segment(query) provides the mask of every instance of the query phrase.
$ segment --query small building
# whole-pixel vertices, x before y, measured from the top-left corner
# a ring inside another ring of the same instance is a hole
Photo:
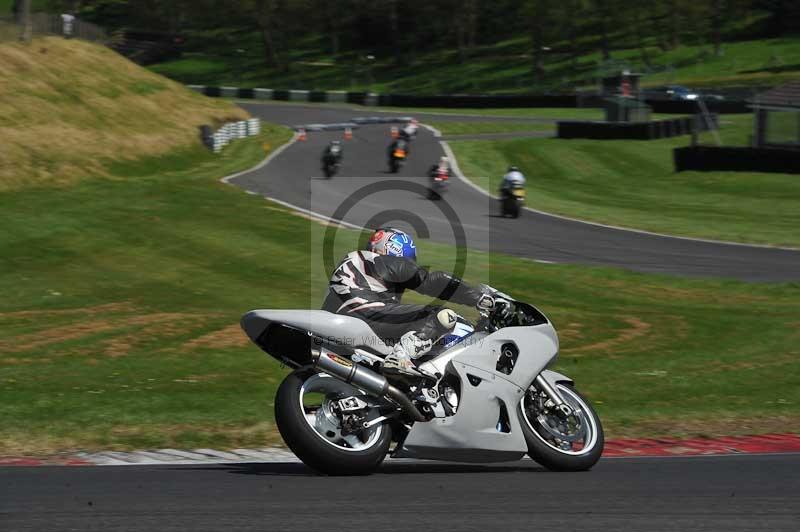
[[[650,118],[650,109],[644,102],[639,100],[639,82],[641,74],[631,72],[627,70],[622,70],[606,76],[602,78],[601,93],[604,97],[605,118],[607,122],[648,122]]]
[[[747,101],[754,112],[754,131],[752,139],[752,146],[758,148],[771,147],[800,149],[800,81],[793,81],[759,94]]]
[[[620,96],[634,98],[639,94],[640,79],[643,75],[639,73],[633,73],[627,70],[622,70],[603,76],[601,82],[601,94],[608,97],[613,96]]]

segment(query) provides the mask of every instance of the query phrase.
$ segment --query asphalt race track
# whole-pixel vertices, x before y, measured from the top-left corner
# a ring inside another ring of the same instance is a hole
[[[416,214],[428,227],[432,240],[455,243],[454,223],[463,226],[467,245],[473,249],[497,251],[541,261],[616,266],[638,271],[705,277],[728,277],[751,281],[784,281],[800,279],[800,250],[734,245],[668,237],[604,227],[527,211],[517,220],[499,217],[497,202],[459,179],[453,179],[442,203],[429,201],[424,194],[427,170],[444,153],[438,138],[422,127],[411,147],[408,163],[396,174],[389,174],[387,164],[387,148],[390,140],[388,124],[364,125],[354,130],[353,140],[344,143],[345,153],[341,172],[331,180],[321,178],[320,157],[329,140],[342,138],[342,131],[309,132],[307,141],[293,143],[264,167],[234,179],[232,183],[252,192],[360,226],[372,226],[399,212]],[[338,123],[365,116],[409,116],[407,112],[390,113],[348,109],[344,107],[279,104],[241,104],[252,114],[266,120],[287,125]],[[527,119],[444,115],[436,115],[435,120],[506,120],[523,121]],[[365,195],[347,212],[336,212],[359,191]],[[457,215],[448,217],[441,203],[449,204]],[[413,113],[422,123],[432,115]],[[531,195],[528,200],[535,208],[535,197]]]
[[[367,477],[317,477],[301,464],[289,463],[203,466],[157,466],[1,468],[0,527],[4,532],[65,530],[130,531],[321,531],[356,530],[399,531],[422,530],[500,532],[540,530],[585,531],[787,531],[796,532],[800,523],[800,454],[680,458],[603,459],[592,471],[584,473],[548,473],[529,461],[492,466],[424,463],[385,464],[378,474]]]

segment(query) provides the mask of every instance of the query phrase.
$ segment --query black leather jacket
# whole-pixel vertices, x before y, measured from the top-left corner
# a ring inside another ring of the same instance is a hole
[[[323,305],[323,310],[337,312],[350,301],[359,298],[370,302],[399,303],[405,290],[409,289],[431,297],[466,305],[476,305],[482,294],[481,291],[466,284],[460,279],[440,271],[431,272],[419,266],[413,261],[407,258],[381,255],[366,251],[355,251],[348,254],[339,265],[331,277],[328,294]]]

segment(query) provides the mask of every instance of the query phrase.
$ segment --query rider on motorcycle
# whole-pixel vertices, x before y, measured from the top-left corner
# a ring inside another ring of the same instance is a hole
[[[428,175],[432,179],[443,174],[448,178],[452,177],[452,173],[448,157],[442,155],[438,164],[432,165],[429,170]]]
[[[324,164],[338,164],[341,162],[343,151],[340,140],[332,140],[326,148],[323,154],[322,159]]]
[[[413,119],[409,122],[401,129],[400,134],[403,137],[408,140],[410,140],[416,137],[416,133],[418,128],[417,121]]]
[[[518,167],[513,165],[508,168],[507,172],[503,177],[500,189],[501,197],[505,197],[512,188],[519,187],[524,187],[526,180],[525,176],[520,172]]]
[[[395,228],[383,228],[377,230],[369,240],[366,251],[354,251],[348,254],[337,267],[330,280],[328,294],[323,304],[323,310],[357,317],[367,322],[378,336],[395,344],[393,353],[386,357],[383,366],[385,372],[419,376],[413,361],[427,353],[442,334],[455,325],[457,317],[453,311],[432,305],[400,304],[403,293],[407,288],[431,297],[466,305],[473,305],[482,311],[491,311],[498,304],[507,306],[508,302],[490,293],[471,287],[459,279],[441,271],[430,272],[416,264],[416,248],[410,235]]]

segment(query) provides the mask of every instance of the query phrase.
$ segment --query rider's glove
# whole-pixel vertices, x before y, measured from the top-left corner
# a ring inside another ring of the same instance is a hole
[[[504,298],[488,293],[483,293],[480,297],[476,305],[478,310],[485,313],[491,313],[496,311],[504,316],[511,310],[511,303]]]
[[[476,306],[479,311],[488,313],[494,310],[496,302],[494,296],[488,293],[485,293],[481,295],[476,304]]]

